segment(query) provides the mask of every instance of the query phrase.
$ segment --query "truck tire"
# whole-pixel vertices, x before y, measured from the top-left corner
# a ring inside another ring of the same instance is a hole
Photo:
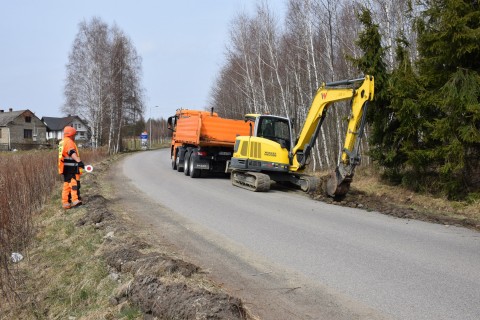
[[[183,172],[183,167],[180,166],[180,158],[181,157],[177,156],[175,162],[176,160],[176,170],[179,172]]]
[[[176,158],[173,154],[171,157],[171,165],[173,170],[177,170],[177,156]]]
[[[184,173],[187,177],[188,176],[190,175],[190,158],[191,152],[189,151],[187,151],[186,155],[185,153],[184,164]]]
[[[196,178],[200,177],[201,173],[201,169],[197,169],[195,168],[195,164],[196,162],[195,157],[191,157],[190,161],[189,162],[190,166],[189,169],[190,177],[192,178]]]
[[[183,172],[183,168],[180,164],[180,157],[182,149],[183,148],[178,148],[180,149],[177,149],[176,155],[177,155],[175,160],[176,166],[177,173],[178,172]]]

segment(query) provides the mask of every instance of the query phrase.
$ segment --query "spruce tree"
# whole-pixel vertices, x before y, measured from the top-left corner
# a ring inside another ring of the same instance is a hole
[[[462,198],[469,193],[478,192],[480,184],[480,104],[479,100],[480,94],[480,74],[470,69],[458,69],[441,89],[440,94],[442,100],[439,106],[440,110],[444,116],[439,118],[435,119],[432,136],[440,142],[433,151],[435,158],[440,164],[440,180],[444,189],[451,198]]]
[[[367,115],[367,120],[370,125],[370,153],[373,159],[377,161],[382,165],[395,171],[396,161],[392,161],[390,151],[397,124],[390,109],[389,96],[387,89],[388,76],[387,67],[384,61],[385,51],[381,43],[381,37],[378,25],[373,22],[371,12],[363,6],[358,13],[358,17],[364,28],[359,34],[359,37],[356,43],[363,52],[363,56],[359,58],[349,58],[357,68],[365,74],[373,75],[375,78],[375,94],[374,101],[370,103]]]
[[[409,170],[406,170],[409,162],[410,150],[414,150],[418,148],[418,143],[421,138],[421,122],[420,117],[421,111],[419,107],[418,99],[419,91],[418,78],[412,65],[408,50],[409,44],[402,33],[396,41],[397,45],[395,52],[396,56],[397,66],[392,72],[388,82],[388,91],[391,98],[389,107],[392,111],[392,118],[395,125],[395,130],[388,150],[386,150],[386,157],[389,161],[386,166],[386,170],[391,180],[405,183],[409,186],[412,186],[410,179]]]
[[[470,192],[477,192],[480,184],[479,170],[480,142],[480,36],[480,7],[478,1],[452,0],[433,0],[427,2],[427,6],[421,17],[417,22],[418,44],[420,58],[418,62],[421,84],[423,91],[421,97],[422,135],[419,146],[415,149],[409,150],[411,163],[418,169],[425,166],[437,175],[439,187],[451,198],[460,198]]]

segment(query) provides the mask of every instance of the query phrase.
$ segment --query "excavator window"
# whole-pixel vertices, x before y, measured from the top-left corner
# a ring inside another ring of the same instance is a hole
[[[262,137],[276,142],[282,145],[282,147],[286,148],[290,151],[290,128],[289,124],[288,119],[281,118],[277,117],[262,117],[259,122],[258,131],[258,137]]]
[[[263,129],[263,136],[266,137],[273,137],[274,135],[273,123],[265,121],[265,123]]]

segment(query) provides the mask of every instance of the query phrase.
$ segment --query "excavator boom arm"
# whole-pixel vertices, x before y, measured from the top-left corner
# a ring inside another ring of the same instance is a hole
[[[349,154],[356,153],[358,152],[358,144],[363,133],[363,129],[365,124],[366,108],[366,103],[373,100],[374,96],[374,81],[373,76],[367,76],[361,86],[355,90],[355,94],[352,100],[347,132],[345,138],[344,147],[342,155],[342,162],[347,165],[349,161]]]
[[[359,128],[362,121],[363,106],[366,101],[373,100],[374,90],[374,81],[373,76],[365,76],[365,78],[339,81],[323,84],[317,91],[304,124],[300,133],[298,141],[292,150],[292,162],[291,171],[298,171],[304,169],[306,163],[310,155],[310,151],[314,144],[318,136],[325,114],[331,103],[352,99],[351,112],[349,119],[348,129],[345,140],[344,149],[342,156],[342,162],[348,162],[350,153],[354,150]],[[361,81],[364,82],[357,88],[352,88],[351,86]],[[343,86],[350,86],[348,89]]]

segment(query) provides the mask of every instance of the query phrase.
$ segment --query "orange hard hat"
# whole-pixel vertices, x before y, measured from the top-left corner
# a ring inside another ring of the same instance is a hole
[[[77,133],[76,129],[70,126],[66,126],[64,129],[64,136],[67,137],[71,137],[75,136],[76,132]]]

